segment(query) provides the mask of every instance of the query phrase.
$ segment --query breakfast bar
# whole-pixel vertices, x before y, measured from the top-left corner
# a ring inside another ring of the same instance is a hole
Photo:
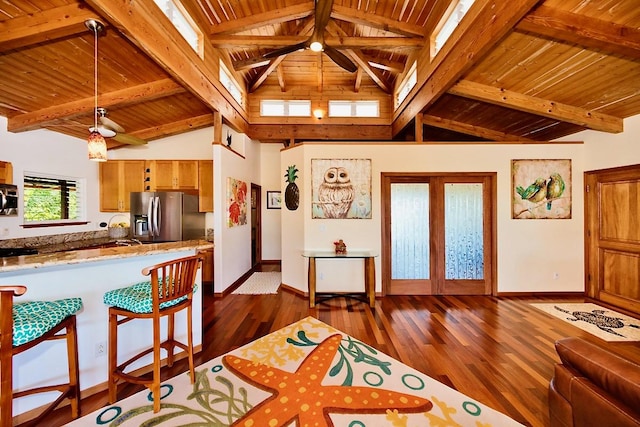
[[[0,261],[0,285],[25,285],[28,292],[15,300],[16,303],[34,300],[51,300],[74,297],[82,297],[83,307],[77,316],[78,349],[81,391],[89,389],[93,392],[106,388],[107,373],[108,309],[103,302],[103,295],[107,291],[148,280],[141,272],[144,267],[189,255],[212,248],[212,243],[204,240],[186,241],[78,250],[5,258]],[[44,383],[50,383],[66,374],[66,365],[58,362],[65,359],[66,346],[52,343],[34,349],[14,357],[14,388],[20,389]],[[126,350],[121,357],[127,358],[148,345],[152,339],[151,324],[132,322],[124,326],[119,338],[119,347]],[[193,299],[193,332],[194,346],[198,352],[202,344],[202,297],[201,274],[198,272],[198,290]],[[14,414],[19,414],[41,406],[57,397],[56,392],[15,401]],[[185,331],[185,316],[176,316],[176,331]],[[151,362],[151,357],[140,360],[134,369],[145,367]],[[185,337],[177,335],[178,340]]]

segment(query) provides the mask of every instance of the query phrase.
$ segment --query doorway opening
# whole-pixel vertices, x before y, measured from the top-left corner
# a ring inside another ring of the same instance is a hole
[[[252,183],[251,186],[251,267],[254,268],[262,262],[262,248],[261,215],[261,186]]]

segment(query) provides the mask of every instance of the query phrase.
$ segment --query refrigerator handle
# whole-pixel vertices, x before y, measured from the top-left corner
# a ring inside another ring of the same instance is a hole
[[[155,208],[155,218],[156,232],[156,236],[160,236],[160,232],[162,223],[161,216],[161,204],[160,197],[155,197],[156,201]]]
[[[153,211],[154,199],[153,197],[149,198],[147,212],[148,228],[148,232],[149,236],[153,236],[154,234],[154,228],[155,228],[153,216]]]

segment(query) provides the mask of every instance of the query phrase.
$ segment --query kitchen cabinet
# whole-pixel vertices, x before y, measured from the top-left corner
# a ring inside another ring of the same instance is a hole
[[[213,285],[214,277],[214,263],[213,261],[214,251],[212,248],[199,251],[204,257],[201,274],[202,276],[202,285]]]
[[[147,191],[198,190],[198,160],[151,160],[146,162],[147,177],[146,186]]]
[[[213,212],[213,160],[200,160],[198,163],[198,184],[199,206],[199,212]]]
[[[144,191],[145,169],[145,160],[111,160],[106,162],[100,163],[100,210],[103,212],[128,212],[130,208],[130,193],[135,192]]]
[[[8,162],[0,161],[0,184],[13,184],[13,172],[12,163]]]

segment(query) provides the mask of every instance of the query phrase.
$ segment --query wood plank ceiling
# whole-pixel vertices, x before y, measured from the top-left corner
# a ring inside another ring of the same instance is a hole
[[[640,9],[636,0],[477,0],[436,57],[430,54],[431,35],[451,4],[450,0],[333,0],[323,40],[358,67],[353,74],[336,65],[328,55],[307,49],[269,58],[275,50],[306,41],[315,34],[315,0],[182,0],[182,5],[205,37],[200,56],[187,45],[152,0],[117,2],[110,0],[6,0],[0,3],[0,114],[8,118],[8,129],[13,132],[44,128],[85,139],[94,118],[94,39],[83,23],[87,18],[98,18],[108,29],[98,42],[98,103],[130,134],[149,141],[224,122],[262,142],[315,140],[546,141],[588,129],[614,133],[623,131],[623,119],[640,113]],[[324,118],[260,117],[259,104],[265,99],[305,99],[326,113]],[[328,100],[379,100],[381,117],[364,119],[326,117]],[[245,97],[240,105],[218,81],[221,60],[244,89]],[[402,104],[394,107],[394,94],[415,61],[417,65],[418,82]],[[109,140],[110,149],[122,144]]]

